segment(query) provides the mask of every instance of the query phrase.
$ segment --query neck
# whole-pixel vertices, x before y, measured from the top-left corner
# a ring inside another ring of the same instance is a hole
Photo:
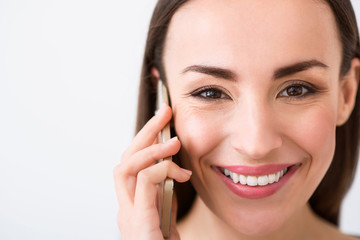
[[[309,205],[307,204],[294,213],[292,217],[286,221],[280,229],[275,230],[275,231],[263,236],[249,236],[239,232],[232,228],[225,222],[214,214],[204,203],[201,198],[197,196],[190,212],[178,225],[179,232],[182,239],[194,239],[194,235],[198,239],[230,239],[253,240],[260,240],[267,239],[265,240],[280,239],[319,239],[322,231],[327,224],[316,216],[312,211]]]

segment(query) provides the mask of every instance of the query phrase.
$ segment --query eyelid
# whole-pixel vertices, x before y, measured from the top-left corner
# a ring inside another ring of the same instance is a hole
[[[314,85],[306,81],[300,80],[290,80],[288,81],[287,81],[280,85],[278,89],[279,90],[284,89],[282,88],[288,87],[294,85],[302,85],[312,88],[318,88],[314,86],[316,85]]]
[[[320,89],[313,84],[310,83],[302,80],[291,80],[284,83],[279,86],[277,91],[275,91],[279,93],[275,96],[277,97],[284,98],[291,98],[298,99],[321,91]],[[304,95],[300,96],[288,96],[290,97],[283,96],[279,96],[281,93],[291,86],[298,86],[305,87],[308,91],[309,92]]]
[[[199,96],[201,93],[206,91],[213,90],[218,91],[227,96],[226,98],[229,99],[231,99],[232,98],[230,93],[225,89],[222,87],[214,85],[207,85],[209,86],[204,86],[196,89],[188,94],[186,95],[190,96],[197,97],[201,98],[205,100],[220,100],[225,98],[223,98],[215,99],[207,98]]]

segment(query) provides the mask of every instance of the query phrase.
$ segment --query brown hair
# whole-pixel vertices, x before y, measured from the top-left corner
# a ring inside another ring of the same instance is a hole
[[[358,158],[360,124],[360,98],[358,93],[354,109],[349,119],[343,126],[337,127],[336,132],[336,145],[334,157],[329,169],[322,181],[312,196],[309,201],[312,208],[317,214],[330,222],[338,225],[340,206],[345,195],[350,187],[354,177]],[[149,28],[143,62],[139,92],[136,132],[138,132],[152,116],[155,110],[156,88],[152,82],[151,69],[153,66],[158,69],[163,80],[165,80],[165,70],[162,63],[162,58],[166,35],[171,20],[176,10],[185,4],[189,0],[159,0],[154,11]],[[340,71],[340,78],[348,72],[351,60],[356,57],[360,59],[360,50],[358,29],[354,12],[350,0],[324,0],[330,7],[334,14],[342,46],[342,59]],[[196,193],[190,182],[183,184],[176,184],[175,188],[178,198],[178,219],[181,219],[189,210],[192,205]],[[178,165],[182,164],[177,159]]]

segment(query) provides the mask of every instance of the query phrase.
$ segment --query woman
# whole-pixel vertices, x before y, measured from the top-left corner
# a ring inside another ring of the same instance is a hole
[[[359,132],[359,100],[357,96],[360,62],[360,49],[356,22],[350,1],[330,0],[273,0],[269,1],[235,0],[218,1],[214,0],[159,0],[151,22],[146,46],[139,100],[137,135],[114,172],[117,195],[120,207],[118,222],[123,239],[162,239],[156,202],[156,185],[167,177],[182,183],[192,181],[175,186],[179,211],[175,202],[170,239],[182,239],[354,239],[342,234],[337,227],[341,202],[352,181],[357,160]],[[164,105],[154,117],[156,83],[161,78],[169,88],[171,107]],[[163,144],[157,144],[155,139],[158,133],[170,120],[176,137]],[[167,161],[156,164],[156,160],[175,154],[176,161],[172,163]]]

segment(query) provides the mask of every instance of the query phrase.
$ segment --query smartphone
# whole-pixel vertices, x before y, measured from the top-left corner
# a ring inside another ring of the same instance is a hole
[[[173,179],[168,178],[159,184],[158,193],[158,205],[160,220],[160,227],[164,238],[168,238],[170,236],[171,216],[173,193],[174,184]],[[168,92],[166,87],[159,78],[157,85],[157,99],[156,108],[159,109],[164,103],[169,105],[169,101]],[[167,141],[171,138],[170,126],[169,122],[161,131],[158,135],[158,142],[163,143]],[[170,156],[158,161],[172,161],[172,157]]]

